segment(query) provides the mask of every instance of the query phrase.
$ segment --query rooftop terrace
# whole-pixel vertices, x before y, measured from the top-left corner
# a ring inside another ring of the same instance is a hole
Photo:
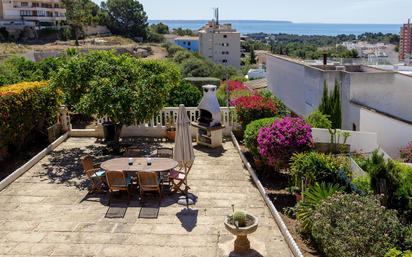
[[[222,149],[214,150],[195,147],[196,159],[188,180],[192,193],[198,197],[196,205],[187,208],[176,204],[175,197],[166,195],[161,201],[158,219],[138,219],[141,206],[136,194],[130,203],[124,218],[114,219],[105,218],[108,200],[105,194],[88,195],[86,179],[83,174],[79,161],[80,157],[88,153],[97,160],[102,161],[111,157],[103,154],[104,145],[92,138],[70,138],[52,152],[0,193],[0,255],[53,256],[155,256],[236,256],[232,253],[234,236],[225,230],[223,223],[225,216],[232,212],[231,203],[238,209],[243,209],[257,216],[260,222],[257,232],[249,236],[253,250],[248,256],[276,256],[283,257],[292,256],[286,243],[261,196],[251,181],[248,172],[243,167],[237,151],[231,142],[225,142]]]

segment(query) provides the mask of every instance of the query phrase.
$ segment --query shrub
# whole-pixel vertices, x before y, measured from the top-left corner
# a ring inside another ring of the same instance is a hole
[[[232,105],[236,106],[236,111],[243,130],[246,128],[246,125],[255,120],[274,116],[277,114],[277,110],[276,105],[271,99],[265,98],[259,95],[253,95],[251,96],[242,96],[237,98],[236,100],[232,101]]]
[[[56,121],[57,110],[59,105],[59,93],[48,86],[48,82],[25,82],[23,83],[0,87],[0,136],[0,148],[6,146],[11,146],[17,150],[23,147],[27,143],[28,139],[38,132],[45,134],[47,128]]]
[[[199,88],[200,90],[203,85],[215,85],[218,87],[219,87],[221,82],[220,79],[211,77],[186,77],[188,78],[184,78],[184,80]]]
[[[393,248],[389,250],[385,255],[385,257],[412,257],[412,251],[410,250],[408,250],[404,252],[401,251],[396,248]]]
[[[249,124],[246,127],[244,134],[244,141],[245,145],[249,150],[252,154],[255,157],[259,156],[257,137],[261,128],[269,126],[275,121],[276,117],[271,117],[273,118],[266,118],[253,121]]]
[[[188,107],[197,107],[202,97],[202,92],[196,87],[187,82],[184,81],[171,91],[168,98],[167,103],[168,106],[176,107],[180,105],[178,104],[183,104]]]
[[[366,256],[384,256],[387,250],[395,246],[400,237],[401,225],[394,211],[388,210],[380,206],[379,200],[372,196],[362,196],[351,194],[345,194],[337,193],[320,204],[313,215],[313,223],[311,233],[314,241],[318,244],[320,251],[329,257]]]
[[[409,143],[409,144],[400,150],[400,156],[405,162],[412,163],[412,142]]]
[[[311,186],[315,184],[315,182],[321,182],[334,183],[338,182],[338,172],[341,167],[347,173],[349,173],[349,168],[347,163],[343,163],[342,160],[331,155],[327,155],[323,153],[313,152],[308,152],[306,153],[297,153],[292,156],[291,161],[291,165],[290,169],[291,175],[294,181],[297,186],[300,184],[301,178],[305,178],[306,185]]]
[[[269,165],[276,165],[277,162],[288,162],[291,155],[295,152],[302,152],[310,149],[314,147],[313,141],[311,127],[300,118],[294,118],[286,117],[280,120],[276,120],[270,127],[261,129],[257,139],[261,156],[268,160]]]
[[[375,193],[384,195],[384,204],[391,208],[396,208],[403,211],[412,212],[412,168],[404,164],[394,162],[393,160],[385,161],[382,154],[380,154],[376,151],[374,151],[371,157],[363,163],[362,168],[370,175],[372,187]]]
[[[173,61],[179,64],[180,64],[184,61],[193,57],[193,54],[190,52],[186,50],[180,50],[182,51],[177,51],[173,57]]]
[[[328,117],[328,115],[326,115],[317,110],[312,113],[306,118],[306,122],[312,126],[314,128],[319,128],[330,129],[332,126],[332,124]]]
[[[355,186],[360,190],[368,194],[372,194],[373,192],[371,184],[371,180],[370,176],[366,174],[362,176],[354,178],[352,181]]]
[[[317,183],[312,187],[307,190],[308,191],[303,192],[303,200],[298,203],[296,207],[296,217],[301,227],[304,232],[309,232],[312,226],[313,218],[313,214],[320,203],[330,197],[334,194],[339,191],[343,191],[343,188],[335,184]]]
[[[181,67],[183,76],[186,77],[208,77],[212,75],[212,70],[211,65],[210,65],[206,62],[204,60],[193,57],[192,58],[186,59],[181,63]]]

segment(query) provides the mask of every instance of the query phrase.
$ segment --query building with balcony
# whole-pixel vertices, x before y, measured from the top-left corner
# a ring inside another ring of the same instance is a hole
[[[231,24],[225,24],[221,25],[217,20],[212,20],[202,28],[199,31],[200,50],[200,54],[206,58],[218,64],[227,65],[232,66],[236,68],[240,68],[241,64],[240,32],[238,32],[232,28]]]
[[[408,23],[403,25],[401,28],[400,35],[399,59],[400,61],[404,61],[412,58],[412,25],[408,19]]]
[[[24,21],[33,22],[37,25],[58,25],[62,21],[66,21],[66,10],[60,0],[40,0],[36,1],[26,0],[0,0],[0,21]]]

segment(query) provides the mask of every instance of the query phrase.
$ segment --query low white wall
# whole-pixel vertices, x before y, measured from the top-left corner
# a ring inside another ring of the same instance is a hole
[[[382,148],[386,152],[393,158],[395,159],[399,158],[399,150],[408,144],[408,142],[412,141],[412,125],[373,111],[361,107],[360,114],[360,131],[372,131],[376,133],[378,138],[378,143]]]
[[[350,137],[348,138],[346,143],[350,145],[350,150],[360,152],[371,152],[378,148],[379,148],[378,140],[377,138],[377,134],[372,132],[367,132],[351,131],[341,130],[350,133]],[[330,143],[330,133],[327,129],[312,128],[312,134],[315,142],[322,143]],[[340,142],[342,144],[344,139],[341,135]]]

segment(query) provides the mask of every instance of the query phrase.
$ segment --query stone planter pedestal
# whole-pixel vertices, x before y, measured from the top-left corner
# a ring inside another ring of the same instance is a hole
[[[252,224],[248,226],[244,227],[237,227],[231,222],[232,218],[232,216],[228,216],[225,221],[224,224],[225,224],[225,228],[231,233],[237,237],[234,243],[234,252],[240,254],[247,253],[250,249],[250,242],[247,237],[247,235],[252,233],[256,231],[258,226],[258,221],[257,217],[253,216],[254,215],[247,214],[247,218],[252,221]]]

